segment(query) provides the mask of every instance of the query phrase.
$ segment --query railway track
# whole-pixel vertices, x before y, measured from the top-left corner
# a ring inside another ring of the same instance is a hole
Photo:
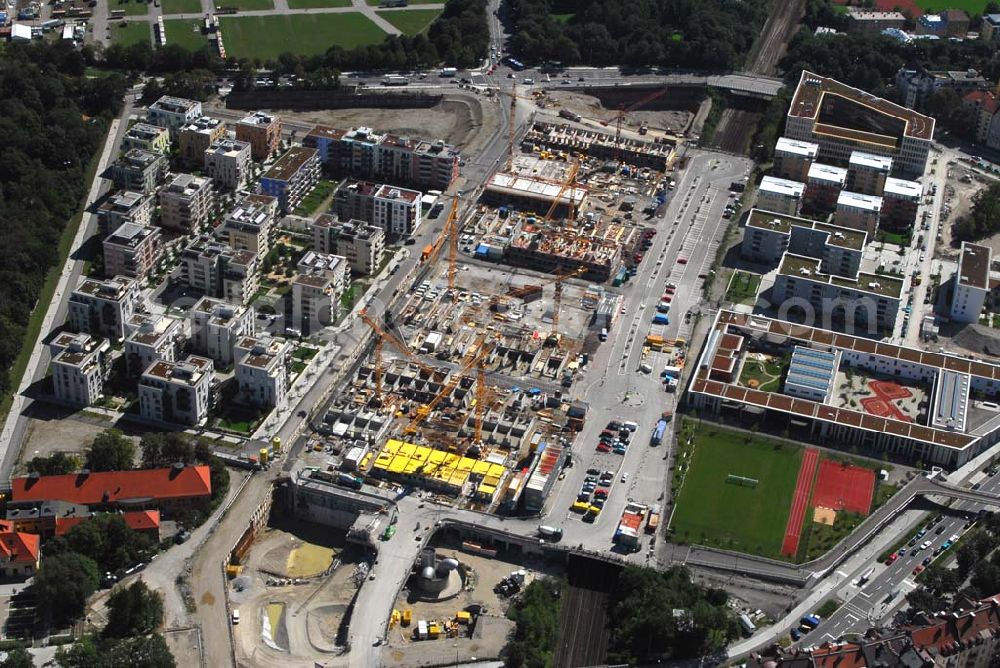
[[[607,616],[610,594],[619,573],[619,566],[582,558],[571,558],[569,566],[569,585],[565,591],[560,611],[560,631],[553,663],[554,668],[572,668],[589,665],[600,665],[606,662],[610,632]]]

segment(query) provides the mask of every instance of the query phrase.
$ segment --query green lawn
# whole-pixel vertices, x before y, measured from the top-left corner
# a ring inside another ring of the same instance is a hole
[[[351,5],[351,0],[288,0],[288,4],[291,9],[317,8],[336,7],[347,7]]]
[[[215,0],[216,5],[222,7],[236,7],[237,9],[246,11],[251,10],[264,10],[273,9],[274,5],[272,0]]]
[[[331,197],[337,184],[328,180],[320,180],[318,184],[302,200],[294,212],[295,215],[304,216],[309,216],[318,211],[323,204]]]
[[[434,9],[416,9],[414,10],[390,11],[382,11],[377,13],[383,18],[389,22],[403,33],[407,35],[415,35],[425,30],[440,14],[440,10]]]
[[[146,15],[148,12],[148,3],[143,0],[110,0],[108,7],[109,11],[116,10],[124,10],[126,16]]]
[[[201,32],[202,20],[190,19],[172,19],[163,21],[164,23],[168,45],[175,44],[183,47],[191,51],[198,51],[208,44],[208,40]]]
[[[674,540],[720,547],[780,559],[780,550],[803,452],[802,448],[746,435],[711,425],[703,425],[699,428],[695,422],[686,419],[681,438],[691,434],[694,440],[694,449],[675,508],[671,528]],[[725,478],[731,474],[757,479],[759,483],[754,489],[727,483]],[[688,461],[679,464],[686,467]]]
[[[151,24],[146,21],[134,21],[123,24],[119,22],[112,23],[112,41],[117,44],[128,45],[145,41],[151,44]]]
[[[923,9],[933,12],[949,9],[961,9],[970,14],[982,14],[986,5],[989,0],[917,0],[916,4]]]
[[[785,370],[785,365],[781,360],[773,359],[764,362],[750,359],[746,360],[742,369],[739,381],[742,386],[751,387],[751,380],[758,381],[755,388],[765,392],[777,392],[780,388],[781,378]]]
[[[202,6],[200,0],[162,0],[162,6],[163,14],[176,14],[187,13],[200,14],[202,10]]]
[[[757,292],[761,282],[761,276],[752,273],[741,271],[736,271],[731,280],[726,295],[726,300],[737,304],[744,304],[751,305],[755,302]]]
[[[278,57],[283,52],[292,51],[300,55],[317,55],[325,53],[331,46],[337,45],[347,48],[378,43],[384,39],[385,33],[361,13],[344,13],[340,14],[299,14],[280,16],[226,17],[220,19],[228,57],[247,57],[265,60]]]

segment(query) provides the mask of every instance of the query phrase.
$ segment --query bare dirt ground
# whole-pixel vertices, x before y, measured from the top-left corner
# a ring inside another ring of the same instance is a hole
[[[366,108],[323,110],[303,112],[275,109],[276,113],[289,120],[304,123],[324,124],[345,128],[362,126],[370,127],[379,132],[387,132],[424,139],[441,139],[456,146],[464,152],[478,150],[483,137],[489,137],[497,127],[494,103],[474,95],[459,95],[451,94],[437,105],[428,109],[394,109]],[[488,107],[484,112],[483,104]]]
[[[552,574],[548,565],[532,561],[519,562],[505,558],[503,554],[494,559],[462,552],[449,542],[435,541],[439,558],[453,557],[467,567],[470,573],[467,588],[455,597],[443,602],[409,601],[409,590],[404,588],[397,599],[395,606],[400,611],[411,609],[413,621],[410,627],[395,626],[388,634],[388,644],[383,653],[383,663],[393,666],[440,665],[447,662],[498,657],[515,625],[504,617],[510,600],[498,597],[493,590],[494,586],[514,571],[521,569],[527,571],[526,584],[536,577]],[[484,613],[479,617],[473,637],[441,638],[436,640],[412,641],[412,633],[418,620],[433,620],[454,619],[455,613],[471,605],[483,605]]]
[[[596,97],[577,92],[556,90],[549,93],[548,99],[554,102],[560,107],[574,112],[585,118],[601,121],[610,121],[614,116],[617,110],[605,108]],[[634,111],[629,113],[627,120],[630,127],[638,128],[641,123],[646,122],[653,130],[660,130],[673,134],[687,131],[693,117],[689,111],[678,111],[665,110],[663,111]]]
[[[177,665],[182,666],[197,666],[202,664],[201,636],[197,628],[186,628],[188,629],[165,630],[164,637]]]
[[[65,416],[57,418],[54,415],[52,419],[29,419],[26,437],[15,472],[24,472],[27,461],[35,457],[44,457],[60,452],[79,454],[85,453],[95,436],[114,425],[110,422]],[[139,435],[128,434],[138,448]]]

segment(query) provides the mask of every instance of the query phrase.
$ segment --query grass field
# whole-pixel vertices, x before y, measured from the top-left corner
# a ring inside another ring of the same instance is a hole
[[[440,10],[432,9],[418,9],[414,10],[394,11],[387,11],[379,12],[379,15],[397,28],[406,35],[415,35],[425,30],[440,14]]]
[[[275,58],[284,52],[292,51],[300,55],[316,55],[325,53],[331,46],[337,45],[348,48],[381,42],[386,35],[383,31],[360,13],[344,13],[340,14],[299,14],[280,16],[222,17],[221,23],[227,55],[231,57],[247,57],[265,59]]]
[[[289,7],[293,9],[315,8],[338,7],[347,7],[351,5],[351,0],[288,0]]]
[[[274,8],[273,0],[225,0],[225,3],[221,0],[217,3],[221,6],[234,7],[244,11],[251,10],[266,10]]]
[[[171,14],[190,13],[197,14],[201,12],[202,8],[200,0],[162,0],[162,6],[163,14]]]
[[[780,550],[802,456],[801,448],[727,430],[714,425],[704,425],[699,428],[695,422],[686,419],[683,428],[682,439],[691,434],[694,440],[694,451],[677,501],[671,527],[675,540],[713,546],[780,559]],[[758,479],[759,483],[755,489],[726,483],[729,474]]]
[[[409,5],[412,6],[416,5],[437,4],[444,4],[444,0],[409,0]],[[366,0],[367,5],[376,7],[380,6],[380,0]]]
[[[110,0],[108,7],[109,10],[124,10],[126,16],[146,15],[148,12],[148,3],[143,0]]]
[[[112,41],[117,44],[128,45],[145,41],[151,44],[151,23],[144,21],[133,21],[123,25],[119,22],[112,23]]]
[[[191,51],[198,51],[208,43],[207,39],[200,31],[201,21],[193,19],[173,19],[164,21],[168,45],[175,44],[183,47]]]

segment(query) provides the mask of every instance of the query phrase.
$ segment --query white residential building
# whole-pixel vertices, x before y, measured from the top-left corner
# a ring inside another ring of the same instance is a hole
[[[233,362],[236,343],[244,337],[255,335],[255,322],[252,310],[244,306],[222,301],[208,297],[202,297],[189,312],[191,339],[191,348],[195,353],[209,357],[222,367],[229,367]]]
[[[957,271],[954,281],[954,288],[950,310],[950,318],[954,321],[964,323],[977,323],[990,290],[991,251],[989,247],[963,242]]]
[[[113,340],[123,340],[127,334],[126,324],[142,303],[141,291],[136,280],[122,276],[117,276],[108,280],[84,279],[78,288],[72,292],[69,301],[67,322],[74,331],[103,336]]]
[[[249,143],[228,139],[223,139],[212,144],[204,153],[204,171],[218,187],[233,190],[238,190],[246,186],[249,180],[251,167],[251,148]]]
[[[143,419],[158,422],[191,426],[202,424],[208,416],[211,405],[212,386],[214,379],[214,367],[212,361],[204,357],[190,356],[182,362],[157,361],[150,365],[143,373],[138,386],[139,392],[140,414]]]
[[[202,116],[202,105],[199,101],[169,96],[163,96],[148,107],[147,120],[150,124],[169,129],[171,137],[176,135],[178,130],[183,126]]]
[[[770,176],[764,176],[758,190],[756,207],[765,210],[795,216],[799,213],[806,185],[800,182],[777,178]]]
[[[110,372],[110,345],[107,340],[93,337],[87,334],[62,333],[51,344],[52,359],[51,367],[55,398],[65,403],[87,406],[96,402],[103,395],[103,384]]]
[[[142,192],[128,191],[112,195],[100,205],[97,212],[100,234],[102,239],[127,222],[145,226],[151,224],[154,207],[153,196]]]
[[[292,347],[288,341],[278,338],[266,338],[244,337],[237,344],[235,349],[236,367],[236,377],[241,395],[244,400],[253,405],[272,408],[281,404],[284,400],[288,389],[290,372],[289,359]]]
[[[181,279],[186,285],[209,296],[216,297],[235,303],[246,304],[258,290],[258,255],[249,250],[236,250],[206,235],[201,235],[181,252]]]
[[[834,219],[836,225],[864,231],[868,233],[869,238],[874,238],[878,225],[879,217],[883,202],[881,197],[846,191],[842,191],[839,196],[837,202],[837,207]]]
[[[156,361],[174,362],[178,358],[179,352],[185,340],[182,321],[164,316],[135,316],[130,324],[131,332],[125,341],[124,354],[128,375],[134,378]]]
[[[348,261],[342,256],[318,253],[309,250],[298,265],[298,274],[292,282],[292,317],[296,327],[306,336],[333,322],[339,310],[341,297],[348,286],[350,271]]]
[[[387,235],[399,237],[412,235],[420,225],[421,219],[421,192],[383,184],[374,194],[374,205],[373,224],[383,229]]]

